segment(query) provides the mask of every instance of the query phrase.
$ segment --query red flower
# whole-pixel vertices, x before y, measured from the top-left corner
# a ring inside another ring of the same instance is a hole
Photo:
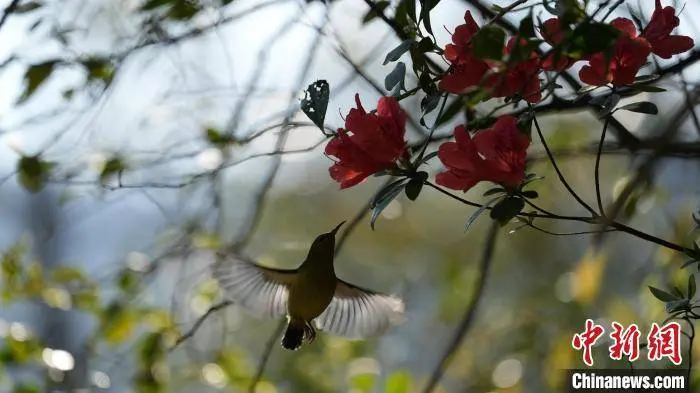
[[[481,181],[490,181],[508,187],[516,187],[524,180],[526,152],[531,140],[518,129],[516,117],[506,115],[500,117],[492,127],[481,131],[472,138],[464,126],[459,126],[454,129],[455,142],[446,142],[439,147],[438,156],[448,170],[438,174],[435,181],[439,184],[451,189],[466,191]]]
[[[627,85],[632,84],[638,71],[646,62],[648,56],[651,52],[651,45],[644,37],[638,36],[633,22],[625,18],[617,18],[610,24],[622,32],[617,40],[612,55],[608,61],[605,53],[599,53],[591,56],[589,63],[580,69],[579,76],[584,83],[592,85],[605,85],[609,83],[616,85]]]
[[[536,103],[541,99],[540,82],[538,75],[540,71],[540,60],[534,52],[530,52],[527,59],[519,62],[504,71],[487,76],[484,85],[491,89],[490,93],[494,97],[511,97],[518,94],[531,103]],[[511,54],[516,48],[517,37],[512,37],[508,42],[505,48],[505,55]],[[521,39],[519,42],[524,45],[526,41]]]
[[[554,47],[562,43],[565,37],[566,27],[562,25],[562,21],[558,18],[551,18],[542,23],[541,34],[545,41]],[[542,69],[550,71],[562,71],[572,66],[577,60],[559,52],[550,51],[541,62]]]
[[[464,15],[465,24],[458,26],[452,36],[452,40],[453,44],[447,44],[444,51],[445,58],[451,63],[451,67],[439,83],[440,89],[455,94],[462,94],[467,92],[473,87],[478,86],[489,67],[485,61],[478,59],[471,54],[471,38],[479,29],[469,10]]]
[[[355,94],[356,108],[350,109],[345,121],[345,129],[339,129],[337,134],[330,140],[325,149],[325,153],[338,159],[329,170],[331,178],[339,182],[342,189],[356,185],[369,176],[380,171],[393,167],[396,160],[407,154],[404,138],[405,132],[406,115],[401,109],[396,99],[392,97],[381,97],[378,102],[376,113],[367,113],[361,105],[359,94]]]
[[[672,55],[682,53],[693,48],[694,42],[692,38],[685,36],[675,35],[671,35],[672,31],[678,26],[680,22],[679,18],[675,15],[675,8],[670,6],[662,8],[660,0],[656,0],[655,6],[655,10],[648,25],[643,32],[642,36],[646,38],[651,45],[653,53],[665,59],[669,59]]]

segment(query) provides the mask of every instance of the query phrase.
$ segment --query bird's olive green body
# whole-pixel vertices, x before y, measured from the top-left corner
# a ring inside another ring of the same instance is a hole
[[[335,293],[337,282],[333,265],[334,257],[334,249],[336,228],[333,232],[319,236],[311,247],[306,259],[298,269],[298,275],[295,281],[290,287],[287,307],[289,316],[309,322],[320,315],[329,305]]]
[[[289,297],[287,306],[290,317],[302,319],[305,321],[311,321],[320,315],[329,305],[334,295],[337,283],[333,267],[332,255],[330,260],[309,260],[300,267],[298,276],[295,282],[289,289]]]

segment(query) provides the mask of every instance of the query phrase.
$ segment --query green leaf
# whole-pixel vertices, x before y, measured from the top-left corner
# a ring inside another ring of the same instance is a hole
[[[501,196],[498,196],[498,197],[491,199],[481,206],[470,216],[465,225],[464,231],[466,232],[469,229],[479,216],[480,216],[493,204],[501,199]]]
[[[603,52],[612,47],[616,41],[620,31],[608,24],[595,22],[587,22],[579,25],[573,32],[569,33],[565,39],[563,48],[565,53],[574,58],[579,58],[596,53]]]
[[[515,196],[510,196],[503,199],[493,207],[490,213],[490,217],[499,222],[503,226],[520,213],[524,207],[525,203],[522,198]]]
[[[143,367],[149,368],[156,363],[163,360],[166,354],[166,349],[163,338],[163,334],[160,332],[153,332],[146,336],[140,343],[139,355],[139,359]]]
[[[507,190],[501,187],[495,187],[488,190],[481,195],[485,197],[498,194],[502,194],[507,192]]]
[[[395,181],[380,189],[375,195],[370,202],[370,208],[374,208],[391,192],[397,187],[401,187],[402,183],[406,183],[407,179],[405,177]]]
[[[352,388],[352,391],[358,391],[364,393],[371,393],[376,383],[377,377],[375,374],[369,373],[365,373],[352,376],[350,380],[350,384]]]
[[[654,103],[650,102],[642,101],[644,102],[639,102],[626,105],[619,108],[619,110],[625,110],[638,113],[649,114],[655,115],[658,114],[658,108]]]
[[[106,308],[101,317],[101,322],[100,331],[104,339],[110,344],[115,345],[123,342],[130,338],[136,327],[137,320],[137,316],[135,312],[127,308],[124,304],[115,301]]]
[[[688,279],[688,299],[692,299],[695,296],[697,288],[694,274],[691,274]]]
[[[29,99],[42,84],[46,81],[53,71],[55,67],[59,62],[56,60],[53,60],[29,66],[24,75],[25,85],[24,91],[17,102],[19,104],[24,102]]]
[[[423,23],[424,27],[425,27],[427,32],[432,35],[433,34],[432,29],[430,17],[430,11],[438,4],[440,0],[419,0],[421,5],[420,19]]]
[[[397,60],[405,53],[409,50],[411,46],[416,40],[411,39],[407,39],[401,43],[387,54],[383,63],[383,65],[393,62]]]
[[[598,118],[603,118],[609,115],[615,108],[619,102],[621,98],[619,94],[615,94],[613,93],[605,98],[601,106],[601,109],[598,114]],[[597,97],[589,102],[596,105],[594,101],[601,97]]]
[[[187,0],[171,0],[171,6],[167,14],[168,18],[181,21],[190,19],[194,16],[201,10],[201,6],[199,1]]]
[[[394,19],[398,19],[400,13],[405,14],[406,17],[412,21],[417,22],[416,9],[416,0],[402,0],[397,10],[397,14]]]
[[[665,89],[657,86],[645,84],[640,84],[642,85],[637,85],[633,86],[633,89],[643,92],[653,92],[651,93],[659,92],[663,92],[668,91]]]
[[[523,191],[522,194],[523,196],[529,199],[534,199],[538,198],[539,195],[537,191],[531,190],[525,190],[527,191]]]
[[[39,155],[33,156],[24,156],[20,158],[17,165],[18,177],[20,184],[27,190],[32,193],[36,193],[42,190],[49,175],[50,171],[54,164],[42,161]]]
[[[378,12],[376,10],[383,12],[390,4],[390,2],[386,0],[382,0],[375,3],[375,8],[371,8],[365,15],[362,20],[362,24],[365,25],[379,16]]]
[[[328,82],[325,80],[317,80],[317,81],[309,85],[305,91],[305,95],[301,102],[301,109],[309,118],[316,125],[325,133],[324,126],[325,116],[327,109],[329,99],[330,91]]]
[[[412,380],[411,376],[408,372],[404,371],[397,371],[388,376],[386,383],[385,393],[410,393],[412,386]]]
[[[518,34],[521,38],[530,38],[535,37],[535,32],[533,20],[531,12],[527,17],[522,20],[519,25]]]
[[[149,0],[143,5],[139,8],[143,11],[146,11],[153,10],[162,6],[170,4],[173,0]]]
[[[474,56],[480,59],[493,59],[500,60],[503,56],[504,42],[507,34],[500,28],[493,26],[487,26],[482,28],[472,37],[471,42]]]
[[[33,11],[39,8],[43,5],[41,2],[37,1],[27,1],[20,4],[18,5],[8,12],[10,12],[16,14],[21,14]]]
[[[428,177],[428,173],[424,171],[419,171],[414,177],[410,179],[405,188],[405,193],[408,199],[412,201],[416,200],[420,193],[424,184]]]
[[[669,302],[678,300],[680,299],[676,296],[672,294],[657,288],[650,286],[648,287],[654,297],[664,302]]]
[[[124,171],[127,167],[125,163],[121,157],[115,156],[108,159],[105,163],[100,173],[100,180],[103,184],[111,177],[114,175],[117,175]]]
[[[373,231],[375,222],[383,210],[388,206],[390,202],[394,200],[406,186],[407,183],[402,182],[387,191],[379,201],[374,204],[370,219],[370,226]]]
[[[398,62],[393,70],[386,76],[385,81],[385,88],[390,91],[393,91],[395,87],[399,86],[396,91],[406,90],[404,84],[406,73],[406,65],[402,62]]]
[[[84,60],[80,63],[84,66],[88,73],[88,78],[91,80],[99,80],[104,82],[106,87],[110,84],[113,78],[115,71],[115,69],[110,60],[105,58],[93,58]]]

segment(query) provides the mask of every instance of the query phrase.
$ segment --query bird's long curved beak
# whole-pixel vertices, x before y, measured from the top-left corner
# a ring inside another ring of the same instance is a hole
[[[335,227],[330,233],[333,235],[335,235],[339,229],[340,229],[342,225],[346,223],[346,221],[343,221]]]

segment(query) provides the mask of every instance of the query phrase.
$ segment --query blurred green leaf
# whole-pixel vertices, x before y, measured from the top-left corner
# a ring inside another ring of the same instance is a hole
[[[42,7],[44,5],[39,1],[24,1],[26,2],[22,2],[11,10],[10,12],[16,14],[20,14],[30,12]]]
[[[382,12],[390,5],[390,2],[386,0],[382,0],[375,3],[376,11],[373,7],[366,13],[362,20],[363,25],[368,23],[378,17],[378,14],[376,10],[378,10]]]
[[[107,342],[114,345],[122,343],[131,337],[136,327],[137,321],[137,315],[135,311],[118,301],[114,301],[104,311],[101,317],[101,326],[99,331]]]
[[[108,180],[114,175],[118,175],[122,172],[127,168],[126,164],[121,157],[115,156],[110,158],[105,162],[100,174],[100,182],[104,183]]]
[[[694,274],[690,274],[688,280],[688,299],[692,299],[695,296],[697,287],[696,286],[696,282]]]
[[[55,165],[41,160],[40,156],[36,155],[34,156],[22,156],[18,162],[17,168],[19,183],[28,191],[32,193],[36,193],[42,190],[49,176],[51,168]]]
[[[404,371],[396,371],[391,374],[387,379],[386,384],[385,393],[410,393],[412,386],[412,380],[411,376],[408,372]]]
[[[373,231],[375,222],[381,213],[401,192],[405,188],[407,183],[404,178],[401,180],[393,183],[378,192],[372,202],[372,211],[370,219],[370,226]]]
[[[471,42],[474,56],[482,60],[491,59],[498,60],[502,59],[506,33],[501,28],[494,26],[487,26],[482,28],[471,38]]]
[[[25,84],[24,90],[17,102],[19,104],[28,100],[42,84],[46,81],[53,71],[55,67],[59,62],[56,60],[52,60],[44,62],[38,64],[30,65],[26,71],[24,76]]]
[[[350,381],[350,385],[354,391],[358,391],[364,393],[371,393],[376,383],[377,378],[376,374],[367,373],[363,374],[359,374],[351,377]]]
[[[106,87],[110,84],[113,78],[115,71],[115,69],[110,60],[106,58],[91,58],[84,60],[80,63],[84,66],[88,73],[88,78],[91,80],[99,80],[104,82]]]

